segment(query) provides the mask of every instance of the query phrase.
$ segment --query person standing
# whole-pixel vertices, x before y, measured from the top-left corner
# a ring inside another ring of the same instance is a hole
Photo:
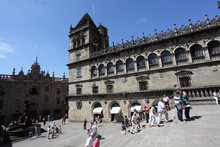
[[[100,142],[101,136],[99,135],[97,135],[96,139],[93,143],[93,146],[91,147],[100,147]]]
[[[169,97],[165,95],[164,94],[163,100],[167,111],[170,111],[169,101]]]
[[[44,116],[43,118],[43,124],[45,127],[46,124],[46,120]]]
[[[163,99],[164,98],[161,98],[158,104],[158,122],[157,123],[159,127],[160,125],[160,123],[162,118],[162,114],[166,115],[165,116],[166,122],[168,122],[168,113],[167,113]]]
[[[179,121],[183,122],[181,121],[183,121],[182,115],[183,111],[182,113],[183,106],[183,102],[181,96],[182,98],[182,92],[180,91],[176,91],[176,95],[174,96],[174,100],[175,106],[177,110],[177,114]]]
[[[130,131],[132,135],[134,130],[135,129],[137,133],[137,129],[136,125],[137,127],[137,122],[136,113],[134,112],[132,116],[131,122],[132,126],[131,127],[131,131]]]
[[[146,123],[150,122],[149,121],[149,107],[145,106],[143,112],[144,110],[145,120],[146,118]]]
[[[183,92],[182,99],[185,105],[185,116],[187,121],[191,119],[190,117],[190,113],[189,115],[190,111],[190,107],[191,108],[189,99],[186,92],[184,90]]]
[[[129,121],[126,115],[124,121],[126,131],[129,132],[129,128],[128,130],[129,125]]]
[[[85,118],[83,126],[84,130],[86,130],[87,120]]]
[[[86,142],[85,147],[93,147],[93,143],[94,135],[93,134],[89,134],[91,135],[87,138]]]
[[[156,123],[156,113],[157,113],[153,104],[150,108],[149,113],[149,126],[151,127],[155,125]]]
[[[216,101],[216,104],[219,105],[220,94],[215,90],[214,89],[213,96]]]

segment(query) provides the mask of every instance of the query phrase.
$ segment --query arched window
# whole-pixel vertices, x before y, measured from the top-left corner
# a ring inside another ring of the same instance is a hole
[[[172,60],[171,55],[169,51],[163,51],[161,54],[161,59],[162,63],[168,63],[172,62]]]
[[[99,67],[99,75],[104,75],[105,73],[105,69],[103,64],[102,63]]]
[[[201,57],[203,56],[203,52],[202,47],[201,45],[196,44],[190,47],[192,48],[190,48],[191,56],[192,58]]]
[[[134,69],[134,64],[133,59],[129,58],[126,60],[126,69]]]
[[[136,63],[137,61],[137,66],[138,68],[143,67],[145,67],[145,58],[142,56],[140,56],[138,57]]]
[[[119,72],[124,70],[123,64],[124,63],[120,60],[116,62],[116,71]]]
[[[91,69],[91,76],[93,77],[97,76],[97,69],[94,65]]]
[[[153,53],[148,56],[149,65],[154,65],[158,64],[158,59],[156,54]]]
[[[178,61],[186,59],[186,56],[185,49],[181,48],[179,48],[175,50],[175,55],[176,61]]]
[[[220,52],[220,42],[218,41],[213,41],[209,42],[207,46],[208,46],[209,54],[212,55],[219,54]]]
[[[114,67],[112,62],[110,62],[109,64],[108,62],[107,69],[107,73],[109,74],[110,73],[114,73]]]

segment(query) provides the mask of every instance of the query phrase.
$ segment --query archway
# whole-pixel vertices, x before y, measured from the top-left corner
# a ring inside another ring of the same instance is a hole
[[[141,113],[142,111],[142,107],[140,103],[138,102],[133,102],[130,107],[130,115],[132,116],[134,112],[136,112]],[[141,115],[140,114],[140,116],[141,116]]]
[[[119,122],[123,119],[121,111],[121,107],[117,102],[113,102],[115,103],[112,103],[110,108],[111,108],[110,110],[111,118],[112,123],[114,121]]]
[[[94,122],[96,117],[103,118],[104,117],[103,113],[103,109],[101,104],[98,102],[96,103],[95,103],[92,110],[94,111],[92,111],[93,115],[93,120]]]

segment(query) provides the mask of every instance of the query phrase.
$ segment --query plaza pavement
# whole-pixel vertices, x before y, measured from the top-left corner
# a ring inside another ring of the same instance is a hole
[[[98,127],[98,133],[102,135],[103,139],[101,141],[101,147],[148,147],[146,146],[155,147],[220,147],[220,106],[214,105],[195,105],[191,111],[191,116],[196,119],[193,121],[189,121],[179,122],[176,118],[176,111],[177,110],[173,109],[167,113],[169,113],[169,118],[174,120],[171,122],[166,124],[162,127],[151,127],[151,128],[147,125],[146,128],[141,128],[140,132],[136,134],[132,134],[120,135],[120,128],[121,124],[117,123],[104,123],[102,126]],[[87,131],[83,130],[83,123],[67,123],[66,125],[62,125],[63,134],[61,134],[56,138],[48,140],[46,132],[42,134],[40,138],[33,137],[32,141],[28,139],[22,141],[13,143],[12,146],[15,147],[84,147],[87,137]],[[143,121],[140,125],[145,125],[146,123]],[[61,124],[60,120],[55,123]],[[89,122],[86,127],[90,126]]]

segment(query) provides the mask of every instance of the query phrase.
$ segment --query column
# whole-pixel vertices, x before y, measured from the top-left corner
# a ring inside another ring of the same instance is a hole
[[[174,66],[177,65],[176,60],[174,52],[172,55],[171,53],[172,63]]]
[[[159,68],[162,68],[162,65],[161,56],[158,56],[158,58]]]
[[[211,60],[210,55],[208,49],[208,47],[205,47],[204,46],[203,51],[205,58],[206,62],[207,61]]]

